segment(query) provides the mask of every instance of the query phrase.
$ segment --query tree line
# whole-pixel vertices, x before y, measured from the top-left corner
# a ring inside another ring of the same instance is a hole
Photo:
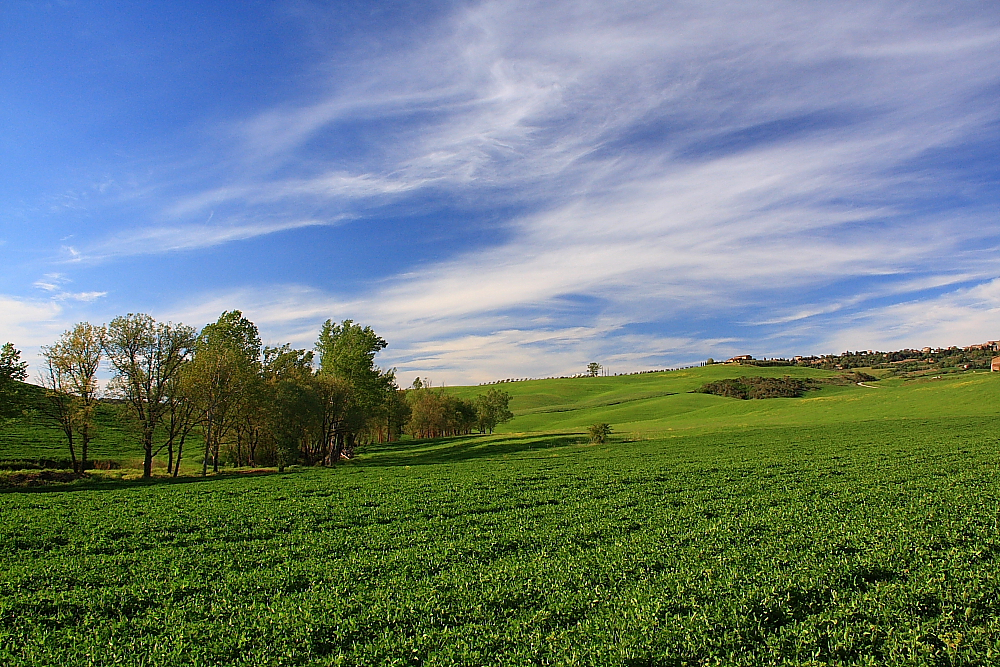
[[[349,320],[324,322],[313,350],[295,349],[289,345],[263,346],[257,326],[234,309],[199,331],[182,324],[159,322],[147,314],[127,314],[99,327],[83,321],[61,335],[56,342],[41,349],[42,365],[38,378],[45,392],[36,409],[62,431],[74,472],[81,473],[88,468],[90,447],[95,435],[95,412],[100,400],[110,398],[119,403],[122,416],[135,428],[143,456],[143,477],[151,477],[154,458],[165,455],[168,474],[177,476],[185,447],[198,442],[203,475],[225,463],[243,466],[331,465],[351,456],[361,444],[396,440],[404,433],[420,438],[489,431],[511,418],[509,394],[493,389],[471,401],[423,387],[418,379],[409,391],[396,385],[395,369],[381,370],[373,360],[388,344],[370,328]],[[27,377],[27,367],[11,343],[0,348],[0,412],[12,417],[23,397],[18,389]],[[104,365],[112,375],[105,392],[99,389],[98,372]]]

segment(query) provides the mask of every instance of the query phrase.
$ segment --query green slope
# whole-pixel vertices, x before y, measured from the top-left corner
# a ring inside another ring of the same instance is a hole
[[[709,381],[752,375],[769,377],[834,378],[838,373],[795,367],[760,368],[719,365],[635,376],[542,380],[500,384],[499,388],[511,394],[515,419],[501,427],[498,432],[581,431],[594,422],[610,422],[617,432],[647,435],[676,431],[711,431],[769,425],[811,425],[899,418],[922,418],[956,416],[988,416],[996,413],[995,400],[1000,374],[973,372],[907,380],[892,378],[860,386],[853,384],[845,386],[826,385],[799,398],[747,401],[691,392]],[[455,387],[447,390],[467,398],[486,391],[489,387]]]
[[[0,461],[25,460],[39,460],[62,461],[70,458],[65,438],[61,430],[36,410],[29,410],[25,416],[0,424]],[[95,432],[88,455],[89,459],[99,461],[115,461],[126,467],[141,467],[142,453],[139,438],[121,414],[121,407],[110,403],[100,403],[95,413]],[[194,467],[199,460],[200,436],[196,435],[185,444],[185,463]],[[28,385],[35,401],[42,400],[41,388]],[[165,466],[165,454],[156,462]]]

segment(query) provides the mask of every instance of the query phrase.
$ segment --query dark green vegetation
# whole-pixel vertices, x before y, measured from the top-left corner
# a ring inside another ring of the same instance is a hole
[[[793,398],[802,396],[804,392],[813,386],[809,381],[790,377],[772,378],[750,376],[739,378],[718,380],[704,384],[697,390],[699,393],[712,394],[725,397],[742,399]]]
[[[980,373],[911,380],[885,379],[870,387],[827,383],[799,398],[743,401],[693,391],[708,382],[744,375],[835,379],[838,374],[809,369],[712,366],[660,374],[506,384],[516,417],[496,435],[371,444],[342,466],[276,474],[107,483],[90,482],[0,493],[0,663],[16,665],[84,664],[327,665],[415,664],[746,665],[777,664],[910,665],[985,665],[1000,661],[1000,467],[995,374]],[[612,423],[615,434],[603,445],[588,444],[587,426]],[[471,396],[482,388],[453,388],[448,394]]]

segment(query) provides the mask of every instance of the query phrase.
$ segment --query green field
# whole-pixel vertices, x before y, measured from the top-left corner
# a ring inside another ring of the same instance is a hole
[[[651,375],[508,383],[516,418],[496,434],[368,447],[353,463],[336,468],[146,483],[85,483],[0,492],[0,664],[15,665],[872,665],[984,665],[1000,663],[1000,425],[997,374],[971,373],[912,380],[886,379],[872,387],[826,385],[799,398],[743,401],[689,392],[707,381],[741,374],[828,377],[834,373],[795,369],[717,366]],[[581,432],[594,421],[612,422],[617,436],[605,445],[589,445]],[[470,397],[484,388],[449,388]]]

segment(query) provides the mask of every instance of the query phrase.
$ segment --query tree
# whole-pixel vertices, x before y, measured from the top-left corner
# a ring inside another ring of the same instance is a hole
[[[115,374],[109,388],[123,399],[140,430],[144,455],[143,478],[151,477],[155,430],[171,407],[168,397],[172,381],[180,372],[191,351],[195,339],[193,328],[184,325],[156,322],[151,316],[143,314],[130,314],[114,318],[105,330],[104,348]]]
[[[264,401],[254,411],[263,418],[257,421],[260,427],[255,433],[257,438],[266,437],[273,447],[272,456],[280,471],[304,457],[307,463],[325,459],[326,454],[323,434],[323,392],[313,373],[311,351],[292,349],[289,344],[263,348],[262,381],[252,395],[255,400]],[[250,415],[244,415],[244,421],[250,423],[255,421]],[[256,455],[250,449],[251,460]]]
[[[214,472],[218,472],[221,446],[224,440],[237,425],[251,390],[261,373],[261,342],[257,327],[237,310],[223,312],[217,321],[204,327],[193,344],[194,354],[191,364],[192,398],[197,401],[201,415],[204,440],[203,475],[207,474],[208,461],[211,457]]]
[[[71,394],[68,379],[61,365],[54,354],[50,354],[50,348],[42,347],[41,351],[44,361],[44,365],[39,375],[40,384],[45,388],[44,400],[40,402],[38,406],[41,413],[56,423],[66,438],[71,460],[72,469],[76,473],[80,472],[75,446],[75,397]]]
[[[464,434],[469,433],[477,422],[477,409],[473,402],[447,394],[440,390],[421,389],[407,391],[407,397],[410,413],[407,429],[414,437],[422,438]]]
[[[0,349],[0,419],[14,417],[20,413],[25,401],[25,393],[23,389],[23,383],[27,377],[27,362],[21,361],[20,351],[16,349],[12,343],[7,342]]]
[[[89,445],[94,435],[94,414],[98,400],[98,386],[96,376],[102,356],[104,330],[84,321],[75,325],[71,330],[64,332],[54,345],[42,348],[42,354],[46,361],[47,377],[43,376],[43,383],[54,392],[63,396],[50,396],[50,407],[57,420],[70,431],[70,446],[75,472],[82,473],[87,469]],[[80,436],[80,464],[76,465],[72,441],[72,431]]]
[[[168,408],[164,417],[164,427],[167,437],[165,445],[168,453],[167,473],[174,477],[178,476],[185,442],[201,419],[199,408],[193,389],[190,359],[188,360],[167,384],[166,397]],[[176,444],[176,459],[174,448]]]
[[[606,442],[608,437],[612,431],[610,424],[606,423],[595,423],[588,428],[588,433],[590,438],[590,442],[594,444],[602,444]]]
[[[511,397],[509,393],[493,387],[488,390],[486,394],[477,396],[475,400],[477,419],[477,425],[481,433],[488,431],[492,434],[497,425],[510,421],[514,416],[509,407]]]
[[[303,450],[307,448],[319,426],[318,419],[320,415],[318,394],[304,376],[279,378],[272,386],[271,402],[271,413],[273,417],[271,428],[275,443],[276,462],[280,471],[298,460]]]
[[[394,371],[384,372],[374,364],[374,356],[388,345],[386,341],[380,337],[370,327],[362,327],[348,319],[339,324],[327,319],[322,328],[315,349],[319,356],[319,374],[343,380],[350,388],[347,402],[335,431],[336,435],[332,460],[337,463],[343,454],[351,456],[362,431],[386,422],[389,416],[390,389],[396,389]]]
[[[600,371],[602,367],[598,362],[592,362],[587,365],[587,372],[589,376],[594,377],[598,376]]]

